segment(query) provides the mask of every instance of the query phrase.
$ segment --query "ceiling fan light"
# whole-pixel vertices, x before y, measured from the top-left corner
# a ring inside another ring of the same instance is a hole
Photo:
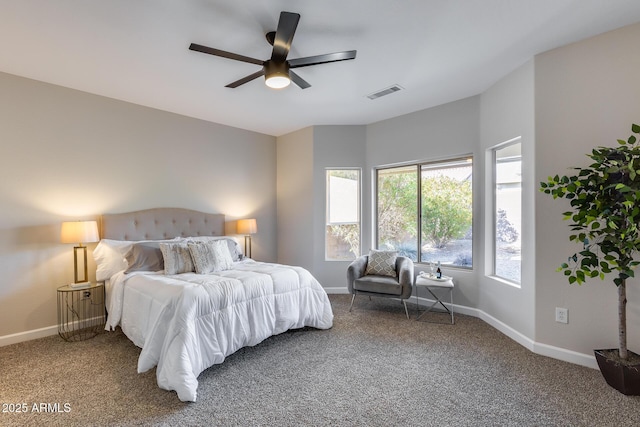
[[[268,87],[276,89],[280,89],[288,86],[291,81],[289,75],[289,66],[287,62],[275,62],[270,60],[265,62],[264,67],[265,79],[265,83]]]
[[[266,76],[265,80],[265,84],[269,87],[275,89],[280,89],[286,87],[291,83],[290,79],[288,75],[274,74]]]

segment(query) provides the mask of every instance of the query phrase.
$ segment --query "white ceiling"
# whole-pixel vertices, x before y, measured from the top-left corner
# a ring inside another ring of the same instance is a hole
[[[218,123],[277,136],[311,125],[336,124],[367,124],[481,93],[502,77],[541,52],[632,23],[640,21],[640,0],[631,0],[338,0],[0,0],[0,71]],[[272,51],[263,34],[276,28],[279,14],[283,10],[302,14],[288,59],[354,49],[358,52],[355,60],[301,68],[295,71],[313,87],[303,90],[294,85],[282,90],[268,89],[261,78],[234,89],[224,88],[226,84],[259,70],[258,66],[187,50],[192,42],[260,59],[268,59]],[[394,84],[406,89],[372,101],[365,96]]]

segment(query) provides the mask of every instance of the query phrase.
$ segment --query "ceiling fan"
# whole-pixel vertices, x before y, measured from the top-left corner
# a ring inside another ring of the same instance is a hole
[[[261,70],[224,86],[234,88],[251,81],[261,76],[265,75],[265,82],[267,86],[278,89],[288,86],[292,81],[303,90],[311,86],[291,69],[321,64],[354,59],[356,55],[356,50],[346,51],[287,60],[293,38],[300,18],[300,14],[282,11],[280,15],[277,30],[266,33],[266,39],[273,47],[271,58],[264,61],[257,59],[217,49],[193,43],[190,45],[189,49],[195,51],[262,66]]]

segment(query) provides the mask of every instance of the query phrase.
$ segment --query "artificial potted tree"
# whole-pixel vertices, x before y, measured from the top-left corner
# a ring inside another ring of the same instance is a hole
[[[599,277],[603,281],[608,273],[613,273],[618,292],[618,323],[619,349],[594,351],[601,371],[608,384],[626,395],[640,395],[640,356],[627,349],[626,294],[627,278],[633,278],[635,268],[640,262],[635,259],[640,250],[640,142],[634,134],[626,140],[619,140],[616,148],[604,147],[595,148],[588,156],[594,161],[586,168],[573,168],[577,173],[572,176],[559,176],[549,177],[547,182],[541,182],[541,191],[556,198],[569,199],[572,210],[564,213],[564,219],[572,221],[570,240],[580,245],[581,249],[569,257],[556,271],[563,271],[569,282],[581,285],[586,279]],[[632,124],[632,133],[640,135],[640,125]]]

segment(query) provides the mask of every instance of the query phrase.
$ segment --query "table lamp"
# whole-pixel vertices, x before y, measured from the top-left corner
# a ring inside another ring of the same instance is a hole
[[[251,259],[251,234],[255,234],[257,231],[257,224],[256,219],[242,219],[237,221],[237,230],[238,234],[245,234],[245,255]]]
[[[77,246],[74,246],[74,284],[69,286],[78,288],[91,286],[88,281],[87,247],[82,244],[100,241],[99,240],[97,221],[70,221],[62,223],[61,232],[61,243],[77,243]],[[79,279],[78,270],[78,252],[82,252],[84,271],[84,276]]]

